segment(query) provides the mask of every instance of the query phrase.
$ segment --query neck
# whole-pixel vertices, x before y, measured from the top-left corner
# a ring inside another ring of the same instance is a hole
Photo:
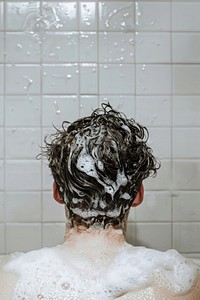
[[[65,239],[67,243],[74,243],[83,241],[84,244],[88,244],[92,245],[97,243],[97,240],[108,245],[109,244],[116,245],[114,246],[123,244],[126,240],[125,239],[125,234],[123,228],[115,228],[112,226],[107,227],[109,228],[104,229],[103,227],[99,226],[92,226],[89,228],[85,228],[84,226],[74,227],[73,228],[69,225],[67,225],[66,228]]]

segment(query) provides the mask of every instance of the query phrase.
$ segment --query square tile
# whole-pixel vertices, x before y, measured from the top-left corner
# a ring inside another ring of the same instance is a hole
[[[121,64],[111,64],[107,65],[100,65],[99,68],[99,88],[100,94],[130,94],[134,94],[135,92],[135,68],[134,64],[125,65]]]
[[[40,222],[41,220],[41,193],[39,192],[8,192],[5,194],[6,212],[6,221],[11,223],[12,222],[18,222],[22,223],[23,222],[27,223]]]
[[[55,246],[64,242],[65,228],[65,223],[58,223],[60,224],[55,223],[51,223],[49,224],[43,224],[43,247],[51,247]]]
[[[177,160],[175,159],[173,160],[172,171],[172,188],[175,190],[187,190],[189,191],[194,190],[199,190],[199,184],[200,164],[200,160],[194,159],[193,160],[187,159],[188,160],[181,159]]]
[[[146,32],[137,32],[136,35],[136,62],[139,63],[170,63],[171,59],[171,55],[170,51],[171,51],[170,45],[171,45],[170,37],[170,33],[162,32],[150,32],[152,33]]]
[[[56,126],[61,127],[63,121],[69,121],[71,122],[79,118],[79,102],[77,97],[75,96],[44,96],[42,99],[42,126],[48,127],[48,126],[52,128],[52,133],[53,131],[52,125],[54,124]]]
[[[185,158],[189,159],[196,158],[200,158],[200,142],[198,138],[197,138],[200,134],[200,127],[198,128],[174,128],[173,131],[172,147],[173,151],[173,158]]]
[[[85,117],[91,115],[92,112],[97,108],[98,108],[98,96],[90,95],[86,95],[88,96],[81,96],[80,99],[80,117]]]
[[[99,100],[101,104],[102,103],[110,103],[110,104],[113,108],[114,109],[124,113],[128,118],[135,118],[135,96],[133,95],[101,95]]]
[[[168,128],[149,128],[149,139],[148,144],[152,149],[153,147],[154,156],[160,159],[172,158],[171,157],[171,129],[170,127]]]
[[[135,2],[136,27],[136,30],[141,31],[170,31],[170,2],[168,1],[164,2],[158,1],[152,1],[150,2],[146,1],[142,1],[140,2]]]
[[[144,197],[143,203],[137,207],[135,208],[136,214],[136,222],[170,222],[171,220],[171,196],[169,192],[151,191],[153,192],[145,192]]]
[[[21,65],[17,64],[19,65],[6,65],[5,73],[6,83],[6,93],[11,95],[20,94],[24,95],[25,94],[29,95],[30,94],[40,94],[41,90],[40,89],[41,80],[40,79],[40,66],[38,65]]]
[[[121,30],[125,31],[134,30],[134,5],[132,2],[128,1],[108,1],[104,2],[99,2],[99,29],[109,31],[109,30],[113,31],[113,30],[117,31]]]
[[[29,2],[14,2],[6,1],[5,4],[5,10],[6,30],[12,30],[33,31],[34,32],[39,30],[40,28],[40,2],[35,1]]]
[[[200,200],[200,193],[199,191],[193,192],[195,191],[188,191],[180,192],[182,191],[178,191],[173,193],[173,203],[172,201],[173,207],[173,221],[176,222],[199,222],[200,218],[200,212],[199,208]]]
[[[48,166],[48,162],[47,160],[43,160],[42,163],[42,190],[45,191],[51,191],[52,193],[53,183],[54,180],[50,169]]]
[[[97,64],[90,64],[86,63],[88,64],[81,64],[80,67],[80,94],[97,94],[98,92],[98,68]]]
[[[41,139],[41,132],[39,128],[7,128],[5,131],[5,153],[7,160],[8,158],[15,159],[17,158],[22,159],[35,159],[35,158],[40,151]]]
[[[41,189],[41,163],[40,161],[30,160],[7,160],[5,163],[5,182],[6,190],[9,191],[36,191]]]
[[[191,32],[183,33],[178,33],[174,32],[173,34],[172,32],[172,61],[175,63],[199,63],[200,61],[200,33],[189,33]]]
[[[28,96],[6,96],[5,99],[5,123],[6,127],[39,127],[41,124],[41,120],[40,122],[41,117],[40,100],[40,96],[32,96],[26,95]],[[25,111],[27,113],[22,113]]]
[[[200,87],[199,83],[200,77],[200,66],[198,65],[186,65],[188,64],[182,65],[175,65],[174,63],[173,68],[173,94],[177,95],[183,95],[187,94],[191,95],[198,94],[200,93]]]
[[[140,123],[146,126],[162,126],[160,127],[166,126],[170,126],[171,124],[171,97],[169,96],[150,96],[146,95],[148,96],[137,96],[136,99],[136,120]]]
[[[193,1],[188,1],[184,3],[183,1],[180,2],[176,1],[172,4],[172,30],[175,31],[199,31],[200,29],[200,20],[199,16],[200,12],[200,3],[196,3]]]
[[[39,224],[35,224],[27,223],[29,224],[10,223],[12,224],[7,223],[6,226],[6,251],[7,253],[18,252],[26,252],[37,249],[41,248],[41,225]]]
[[[41,58],[40,53],[40,45],[36,39],[33,39],[32,35],[30,33],[18,32],[7,32],[5,41],[6,61],[8,63],[40,63]]]
[[[65,212],[65,206],[63,205],[59,205],[53,198],[53,193],[52,191],[50,192],[43,192],[42,211],[43,216],[42,217],[43,222],[64,222],[66,221]]]
[[[80,32],[80,37],[79,41],[80,45],[79,52],[80,50],[80,62],[97,62],[97,33],[95,32]]]
[[[159,160],[161,163],[161,168],[157,171],[157,175],[154,179],[154,177],[150,177],[144,180],[145,191],[146,190],[150,191],[152,190],[156,190],[165,191],[170,189],[171,185],[171,160],[165,159]]]
[[[135,45],[134,37],[134,33],[120,32],[100,32],[99,35],[99,61],[102,63],[134,63],[135,59],[135,52],[134,43]]]
[[[150,248],[157,249],[155,250],[165,251],[172,248],[171,241],[171,223],[137,223],[136,230],[136,245],[140,246],[144,246]]]
[[[43,1],[42,4],[42,10],[43,30],[60,31],[65,31],[78,30],[78,14],[77,3],[75,2],[69,2],[63,1],[58,3],[57,1]]]
[[[158,64],[147,64],[149,65],[144,64],[142,65],[138,64],[136,67],[136,90],[137,94],[146,95],[164,95],[162,94],[167,95],[171,94],[171,67],[170,65]]]
[[[187,253],[196,252],[200,252],[199,231],[200,233],[200,223],[198,222],[196,223],[174,223],[173,226],[173,246],[177,251]]]
[[[186,96],[173,96],[173,109],[172,113],[173,121],[173,126],[200,126],[200,120],[199,116],[200,106],[200,96],[195,96],[190,95]]]
[[[79,3],[80,9],[80,14],[79,29],[82,30],[86,31],[87,30],[97,30],[97,6],[95,1],[88,2],[88,1],[86,2],[81,2]]]
[[[73,94],[77,94],[79,86],[78,82],[78,72],[79,72],[77,64],[64,64],[62,65],[43,65],[43,84],[42,88],[43,90],[43,94]]]
[[[77,62],[78,60],[78,51],[79,47],[78,42],[78,34],[74,32],[67,33],[59,32],[47,32],[44,36],[44,40],[42,46],[42,59],[44,63],[56,63]]]

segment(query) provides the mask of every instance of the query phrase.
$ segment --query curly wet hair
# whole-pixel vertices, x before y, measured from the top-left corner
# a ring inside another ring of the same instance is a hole
[[[64,202],[66,207],[67,215],[71,222],[72,227],[82,225],[89,227],[95,223],[101,224],[104,228],[109,225],[115,226],[122,224],[125,216],[133,202],[138,191],[144,179],[150,176],[155,176],[160,165],[153,155],[152,150],[147,144],[148,136],[148,130],[123,114],[113,109],[110,104],[102,104],[101,108],[94,110],[90,116],[79,119],[72,123],[64,121],[61,129],[57,129],[56,133],[52,135],[50,143],[45,137],[45,146],[41,154],[48,159],[50,168],[54,179],[57,185],[59,193]]]

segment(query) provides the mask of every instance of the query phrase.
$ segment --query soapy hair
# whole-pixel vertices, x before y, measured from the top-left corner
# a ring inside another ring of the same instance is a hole
[[[47,157],[52,174],[57,186],[59,194],[65,203],[67,215],[71,222],[72,227],[82,225],[88,228],[94,224],[101,224],[104,228],[109,225],[116,226],[122,224],[125,216],[134,200],[143,180],[148,177],[156,175],[159,164],[152,154],[152,149],[147,145],[148,135],[148,130],[123,114],[113,109],[110,104],[102,104],[101,108],[94,110],[90,116],[79,119],[72,123],[64,121],[61,129],[57,129],[56,133],[51,136],[51,142],[45,138],[45,146],[41,155]]]

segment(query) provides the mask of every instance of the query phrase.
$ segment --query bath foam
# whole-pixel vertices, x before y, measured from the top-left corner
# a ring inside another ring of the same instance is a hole
[[[187,294],[195,284],[199,271],[198,266],[183,257],[174,250],[170,250],[166,252],[162,252],[141,247],[134,247],[125,243],[123,248],[116,250],[111,253],[101,246],[101,240],[99,239],[96,255],[88,250],[88,255],[84,254],[84,248],[78,250],[68,247],[67,242],[54,248],[46,248],[30,252],[26,254],[18,254],[11,258],[4,268],[4,271],[19,274],[19,279],[15,288],[12,300],[24,299],[25,300],[41,299],[70,300],[110,300],[131,292],[133,296],[129,299],[139,299],[135,296],[140,294],[140,299],[147,294],[153,299],[153,289],[151,292],[151,287],[155,287],[170,291],[170,295]]]

